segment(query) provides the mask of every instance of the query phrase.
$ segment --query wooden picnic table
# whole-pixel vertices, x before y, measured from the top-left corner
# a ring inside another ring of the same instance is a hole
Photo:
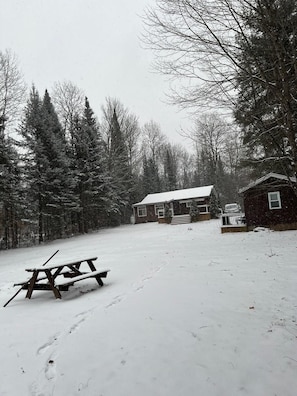
[[[56,298],[61,298],[61,294],[60,291],[66,291],[76,282],[89,278],[95,278],[99,285],[103,286],[102,278],[106,278],[109,271],[109,269],[103,269],[97,270],[94,263],[97,257],[92,257],[88,258],[80,259],[50,266],[45,266],[29,268],[25,270],[33,275],[26,281],[14,284],[14,286],[23,286],[20,288],[27,290],[26,297],[30,299],[34,290],[52,290]]]

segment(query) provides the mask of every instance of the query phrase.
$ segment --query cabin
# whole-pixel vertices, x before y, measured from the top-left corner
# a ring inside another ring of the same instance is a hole
[[[275,173],[270,173],[265,176],[258,179],[246,187],[239,190],[240,195],[243,197],[245,218],[247,230],[251,230],[259,226],[267,227],[276,230],[282,230],[297,229],[297,190],[293,191],[297,187],[296,178],[288,178],[287,176]]]
[[[213,198],[217,196],[213,185],[206,186],[172,191],[149,194],[140,202],[132,205],[133,211],[133,216],[136,224],[150,222],[157,222],[161,223],[170,222],[173,224],[190,222],[190,209],[193,201],[197,202],[197,206],[199,211],[198,220],[208,220],[211,218],[210,209],[211,203]],[[165,213],[169,211],[169,216]]]

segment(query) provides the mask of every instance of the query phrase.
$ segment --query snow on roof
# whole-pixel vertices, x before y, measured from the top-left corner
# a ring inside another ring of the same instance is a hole
[[[185,189],[172,191],[159,193],[149,194],[140,202],[133,205],[136,206],[152,204],[168,202],[175,200],[185,200],[189,199],[206,197],[210,196],[211,192],[213,188],[213,184],[208,186]]]
[[[275,173],[270,173],[258,179],[251,183],[247,186],[240,189],[238,193],[242,193],[264,182],[270,178],[276,178],[274,179],[284,180],[288,181],[288,177],[284,175]],[[294,183],[296,183],[296,178],[292,177],[290,177],[290,181]]]

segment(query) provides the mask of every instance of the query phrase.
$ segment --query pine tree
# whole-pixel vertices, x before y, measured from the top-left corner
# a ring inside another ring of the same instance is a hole
[[[72,192],[73,184],[72,174],[69,171],[69,163],[66,154],[66,145],[63,133],[47,90],[42,101],[38,93],[33,86],[30,94],[20,132],[23,138],[23,146],[26,153],[23,157],[26,182],[32,218],[38,218],[39,232],[39,242],[64,236],[69,222],[70,213],[75,205]]]
[[[164,170],[164,183],[165,191],[171,191],[177,189],[177,166],[176,161],[172,153],[172,150],[168,146],[165,151]]]
[[[142,178],[143,182],[142,181],[143,187],[143,197],[148,194],[153,193],[161,192],[161,183],[157,164],[156,163],[154,158],[152,157],[146,158],[148,157],[144,156],[143,163],[143,174]]]
[[[80,233],[86,232],[90,229],[95,229],[104,224],[105,211],[104,188],[106,176],[104,169],[102,147],[102,143],[100,137],[97,123],[93,111],[90,106],[87,98],[85,98],[85,104],[84,113],[82,119],[77,118],[73,132],[74,151],[72,167],[76,176],[76,192],[79,203],[79,211],[78,220]]]
[[[110,122],[110,149],[108,155],[108,170],[110,175],[109,196],[109,206],[108,210],[109,214],[110,224],[115,225],[120,224],[121,221],[126,222],[130,219],[130,206],[132,202],[130,200],[130,194],[132,186],[132,177],[127,150],[122,132],[117,117],[116,111],[114,110],[112,118]]]
[[[210,202],[210,213],[212,218],[216,218],[219,216],[220,212],[220,201],[218,195],[214,192],[211,193]]]
[[[290,175],[297,174],[297,149],[296,136],[297,104],[296,100],[297,94],[297,75],[296,58],[297,36],[296,32],[297,20],[297,4],[295,0],[259,0],[245,15],[245,27],[246,35],[237,41],[240,47],[239,59],[240,67],[237,77],[239,93],[235,115],[238,122],[242,127],[244,135],[244,142],[250,162],[256,169],[256,174],[260,175],[268,171],[276,171]]]
[[[42,172],[43,155],[43,148],[41,143],[42,125],[41,109],[42,103],[37,90],[33,86],[30,93],[26,108],[25,108],[23,120],[19,132],[23,139],[22,143],[22,147],[25,154],[22,155],[24,179],[24,181],[26,188],[27,216],[31,221],[37,220],[38,226],[39,242],[42,242],[43,238],[43,202],[42,191],[45,183]]]
[[[17,247],[19,243],[20,226],[21,226],[20,222],[23,212],[24,203],[22,199],[23,195],[22,193],[20,167],[19,164],[19,156],[13,145],[12,141],[4,136],[4,132],[0,131],[0,249],[3,248],[7,249]]]
[[[198,201],[192,200],[190,206],[190,210],[189,212],[191,219],[192,222],[195,222],[199,220],[199,215],[200,213],[197,202]]]
[[[47,226],[46,229],[47,239],[53,239],[65,235],[70,219],[70,214],[75,204],[73,197],[73,181],[69,166],[69,160],[66,153],[66,140],[55,110],[50,97],[46,89],[41,107],[43,122],[43,146],[45,151],[48,168],[45,169],[46,183],[46,196],[45,194],[46,209],[45,213]]]

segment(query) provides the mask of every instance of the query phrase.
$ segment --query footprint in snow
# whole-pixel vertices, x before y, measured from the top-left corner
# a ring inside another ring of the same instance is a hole
[[[122,301],[122,297],[120,296],[116,296],[111,303],[107,304],[105,307],[105,308],[109,308],[121,302]]]
[[[55,379],[56,375],[56,364],[54,359],[52,358],[47,361],[45,369],[45,376],[48,380],[52,380]]]
[[[73,333],[74,332],[79,328],[81,323],[83,323],[86,319],[87,318],[82,318],[81,320],[71,326],[69,330],[69,334]]]
[[[48,341],[37,349],[37,355],[43,354],[46,350],[54,344],[55,344],[58,339],[59,339],[60,335],[60,333],[56,333],[58,334],[53,335]]]

